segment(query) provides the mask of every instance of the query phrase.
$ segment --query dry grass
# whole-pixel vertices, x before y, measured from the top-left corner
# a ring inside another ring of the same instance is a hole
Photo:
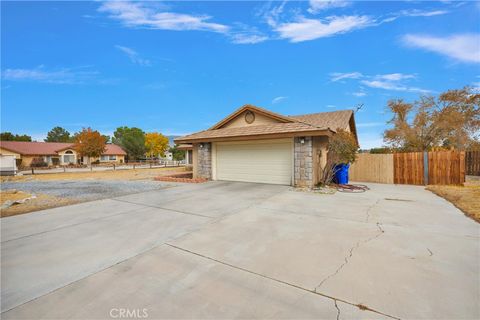
[[[157,176],[185,170],[184,166],[176,168],[165,168],[143,169],[134,169],[109,171],[75,172],[40,174],[9,177],[2,177],[1,181],[32,181],[39,180],[37,181],[60,180],[81,180],[85,179],[114,180],[150,180]]]
[[[448,186],[432,185],[427,187],[427,189],[451,202],[458,208],[464,212],[466,216],[471,218],[480,223],[480,182],[472,182],[474,181],[465,183],[465,186]]]
[[[18,204],[13,205],[8,208],[4,209],[0,209],[0,217],[7,217],[26,213],[30,212],[77,203],[79,201],[73,199],[61,198],[43,194],[36,194],[36,198],[28,200],[24,203]],[[6,191],[0,191],[0,203],[2,204],[9,200],[13,201],[20,200],[31,197],[31,194],[21,191],[11,190]]]

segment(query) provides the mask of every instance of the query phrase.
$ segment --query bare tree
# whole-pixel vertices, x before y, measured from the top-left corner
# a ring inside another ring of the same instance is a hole
[[[406,151],[422,151],[437,147],[461,149],[469,148],[478,143],[480,136],[480,94],[474,92],[472,88],[466,87],[458,90],[450,90],[441,94],[437,97],[431,96],[423,96],[418,100],[412,103],[401,100],[390,100],[387,105],[394,117],[388,123],[394,126],[384,132],[384,141],[393,148]]]

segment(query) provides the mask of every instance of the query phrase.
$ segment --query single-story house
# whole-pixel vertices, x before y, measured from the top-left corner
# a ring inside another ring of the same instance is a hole
[[[182,149],[187,150],[187,160],[190,152],[194,178],[198,177],[216,180],[238,181],[277,184],[311,187],[317,184],[320,180],[322,168],[326,165],[327,150],[329,139],[339,129],[346,130],[353,133],[358,142],[353,110],[347,110],[291,116],[285,116],[265,109],[250,105],[245,105],[226,117],[209,129],[174,139],[176,143],[182,145]]]
[[[126,153],[122,148],[117,145],[107,143],[105,152],[98,158],[81,157],[76,151],[73,143],[41,142],[0,141],[0,155],[14,155],[18,166],[30,166],[30,165],[34,159],[42,159],[46,164],[50,165],[85,164],[89,164],[98,160],[98,161],[103,163],[107,162],[112,163],[123,163],[125,159]]]

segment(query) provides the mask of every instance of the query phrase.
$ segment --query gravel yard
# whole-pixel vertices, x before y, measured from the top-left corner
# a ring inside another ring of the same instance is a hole
[[[34,194],[44,194],[51,195],[56,197],[73,199],[83,201],[88,201],[114,197],[134,193],[155,190],[164,188],[168,185],[155,181],[133,181],[111,180],[64,180],[60,181],[46,181],[14,182],[2,182],[2,190],[6,190],[13,189],[20,190]]]
[[[184,167],[171,169],[167,168],[128,170],[123,170],[103,172],[65,173],[58,173],[42,174],[30,176],[2,177],[0,197],[0,203],[3,207],[0,211],[0,216],[4,217],[82,202],[115,197],[124,195],[168,188],[173,183],[154,181],[154,177],[171,174],[175,172],[184,172]],[[20,194],[23,192],[34,197],[23,203],[11,205],[7,204],[16,194]]]

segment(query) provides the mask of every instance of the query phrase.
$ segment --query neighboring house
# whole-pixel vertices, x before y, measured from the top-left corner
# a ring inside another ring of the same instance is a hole
[[[285,116],[260,108],[250,105],[245,105],[216,124],[210,129],[175,139],[175,143],[182,144],[183,150],[191,150],[194,178],[200,177],[215,180],[226,180],[302,186],[311,187],[319,182],[322,168],[326,165],[327,150],[329,138],[339,129],[347,130],[353,133],[358,142],[353,111],[347,110],[292,116]]]
[[[192,165],[193,163],[193,148],[192,144],[181,144],[177,146],[178,151],[179,150],[184,150],[185,152],[185,164],[188,165]]]
[[[160,159],[169,161],[173,160],[173,156],[172,152],[171,152],[168,150],[167,149],[164,153],[164,156],[162,157],[160,157]]]
[[[82,163],[89,164],[96,161],[103,162],[123,163],[125,159],[126,153],[121,147],[113,144],[106,144],[106,151],[102,154],[100,158],[94,158],[82,157],[75,151],[73,143],[39,142],[2,141],[0,141],[0,155],[11,155],[15,156],[18,166],[30,166],[30,165],[34,159],[43,159],[43,161],[49,165],[62,165]]]

